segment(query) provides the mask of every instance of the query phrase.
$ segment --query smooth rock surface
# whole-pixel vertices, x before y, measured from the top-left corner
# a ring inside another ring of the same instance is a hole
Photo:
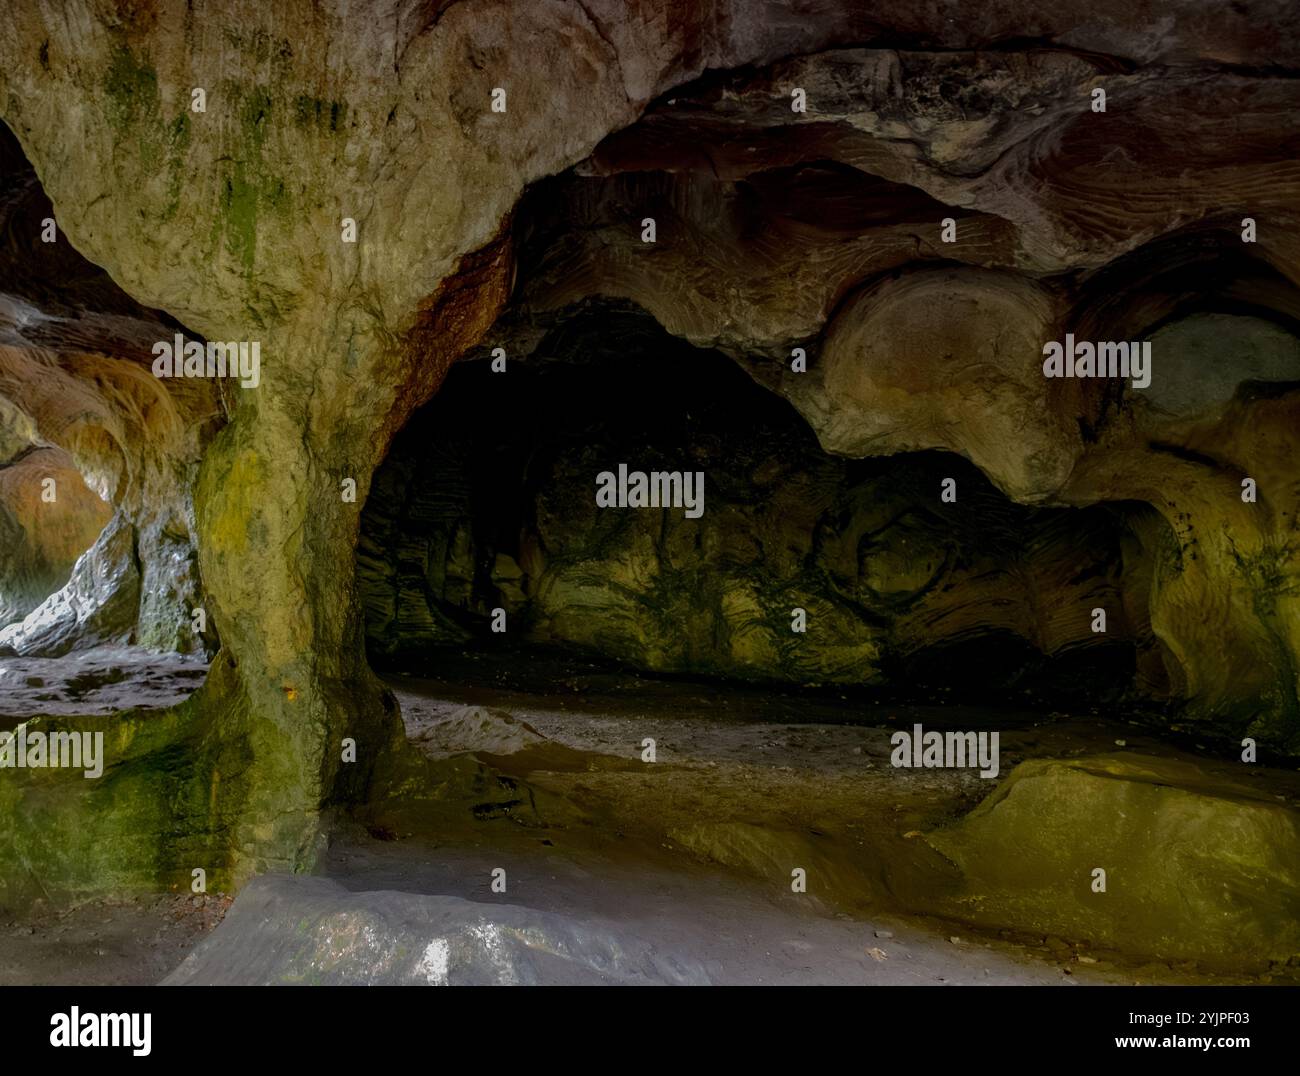
[[[61,449],[24,444],[15,456],[7,459],[0,453],[0,547],[5,553],[0,559],[0,629],[22,619],[68,581],[78,557],[92,546],[112,516],[112,508],[87,486],[68,454]],[[42,496],[48,488],[53,490],[53,502]],[[0,428],[5,420],[0,408]]]
[[[320,878],[269,876],[256,879],[245,888],[221,924],[162,984],[171,985],[702,985],[710,982],[702,965],[679,952],[665,951],[653,941],[593,918],[576,921],[506,903],[484,904],[453,897],[391,892],[350,892],[334,881]]]
[[[1022,762],[982,804],[955,825],[928,833],[924,840],[961,868],[963,891],[946,905],[951,914],[985,925],[1038,930],[1134,953],[1200,961],[1208,966],[1283,963],[1300,956],[1300,812],[1243,784],[1214,778],[1187,762],[1125,753]],[[1105,892],[1095,890],[1097,869],[1105,870]]]

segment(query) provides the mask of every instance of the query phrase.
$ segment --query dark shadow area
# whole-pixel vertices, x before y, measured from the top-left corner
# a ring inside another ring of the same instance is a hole
[[[438,396],[401,431],[374,482],[363,518],[357,557],[371,659],[380,670],[432,671],[451,651],[580,660],[641,673],[896,699],[1052,706],[1117,701],[1132,692],[1138,649],[1153,644],[1142,606],[1124,596],[1150,564],[1125,562],[1127,507],[1032,508],[1010,502],[964,459],[936,452],[858,461],[829,456],[791,405],[759,386],[728,358],[676,340],[634,309],[592,308],[551,333],[532,358],[495,373],[486,361],[455,367]],[[617,475],[620,464],[632,472],[704,475],[703,514],[691,519],[685,502],[673,507],[597,507],[598,475]],[[1105,631],[1093,630],[1096,609],[1106,613]],[[955,481],[956,502],[943,499],[948,479]]]

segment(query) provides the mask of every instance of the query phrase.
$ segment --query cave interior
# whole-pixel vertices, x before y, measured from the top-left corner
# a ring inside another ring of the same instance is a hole
[[[178,901],[189,911],[173,952],[136,944],[112,974],[156,981],[279,981],[309,958],[265,942],[238,915],[240,893],[283,916],[402,916],[399,896],[494,908],[500,930],[539,931],[568,956],[549,964],[517,941],[502,964],[460,920],[455,981],[799,981],[857,982],[1290,981],[1300,975],[1300,477],[1300,56],[1300,16],[1282,5],[1228,39],[1177,19],[1157,50],[1139,13],[1109,13],[1108,30],[1013,34],[989,21],[945,29],[863,22],[844,5],[818,5],[797,34],[760,14],[711,45],[688,11],[669,50],[647,16],[514,9],[496,43],[460,4],[357,37],[357,64],[400,51],[407,80],[320,72],[322,10],[291,4],[295,33],[258,20],[229,31],[249,65],[217,81],[209,45],[166,17],[95,27],[80,49],[33,11],[16,15],[0,152],[0,735],[0,915],[89,931],[86,908],[117,900],[110,930],[131,939]],[[159,341],[205,347],[259,340],[259,379],[159,372]],[[4,762],[19,744],[58,731],[104,735],[103,776]],[[58,956],[0,941],[13,981],[97,975],[71,945]],[[1120,355],[1123,372],[1046,376],[1052,344]],[[522,41],[568,56],[580,54],[541,105]],[[379,959],[359,951],[326,974],[351,982]],[[798,933],[803,949],[758,956],[754,940]],[[222,88],[195,112],[192,82]],[[423,70],[438,102],[409,95]],[[517,87],[496,112],[493,78]],[[383,965],[400,982],[434,973]]]

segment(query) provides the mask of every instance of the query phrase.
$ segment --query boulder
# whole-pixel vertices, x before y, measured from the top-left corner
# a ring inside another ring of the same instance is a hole
[[[263,876],[247,885],[221,923],[161,985],[706,985],[711,980],[702,964],[683,955],[662,952],[654,941],[592,918],[576,921],[510,904],[478,903],[455,897],[386,891],[353,893],[328,878]]]
[[[955,825],[927,834],[926,841],[960,868],[965,881],[958,894],[937,910],[988,926],[1032,930],[1160,959],[1197,961],[1209,966],[1261,965],[1300,957],[1300,814],[1293,805],[1255,792],[1242,781],[1223,778],[1190,761],[1131,754],[1025,761],[977,808]]]

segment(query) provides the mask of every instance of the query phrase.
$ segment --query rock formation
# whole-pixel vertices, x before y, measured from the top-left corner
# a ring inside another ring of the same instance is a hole
[[[587,302],[631,302],[684,344],[724,355],[796,410],[818,441],[823,476],[869,456],[881,475],[901,452],[953,452],[984,474],[1011,526],[1022,508],[1099,520],[1119,506],[1123,607],[1138,676],[1198,720],[1291,752],[1299,746],[1295,432],[1298,414],[1300,12],[1284,2],[960,4],[618,0],[387,4],[372,18],[342,4],[166,1],[122,7],[75,0],[55,8],[18,1],[0,13],[0,116],[17,143],[5,147],[5,259],[0,268],[0,394],[29,444],[61,449],[115,512],[113,523],[40,622],[63,628],[13,631],[10,645],[63,647],[94,626],[80,611],[138,586],[133,633],[145,645],[186,649],[221,642],[207,685],[163,720],[122,720],[114,778],[47,811],[66,838],[35,858],[22,827],[0,827],[0,876],[53,893],[103,885],[89,842],[130,832],[110,872],[117,887],[175,884],[200,865],[221,885],[266,868],[306,868],[319,852],[323,809],[364,799],[403,772],[397,707],[367,666],[356,559],[361,516],[376,472],[396,435],[458,360],[502,347],[521,366]],[[927,557],[898,556],[905,537],[938,557],[947,539],[907,522],[876,552],[848,548],[881,521],[857,504],[826,537],[823,602],[847,586],[867,621],[920,644],[946,638],[943,603],[902,611],[894,588],[924,590]],[[1070,333],[1082,340],[1151,341],[1153,386],[1043,378],[1041,347]],[[261,384],[152,376],[151,346],[179,332],[194,340],[259,342]],[[1045,654],[1074,639],[1057,608],[1018,606],[1008,621]],[[745,665],[773,673],[785,659],[759,631],[734,635],[723,673]],[[834,679],[876,662],[876,635],[837,627]],[[43,775],[7,782],[2,817],[30,819],[45,800]],[[759,623],[767,613],[735,580],[711,592],[729,624]],[[787,526],[810,525],[833,500],[832,481],[805,505],[793,477]],[[587,643],[566,599],[544,613],[550,637]],[[1077,534],[1046,534],[1031,574],[1061,575],[1054,558]],[[660,655],[636,641],[647,667],[696,667],[699,645]],[[518,561],[489,565],[498,592],[541,578]],[[1057,593],[1089,603],[1098,585],[1058,580]],[[202,604],[211,633],[195,640],[190,615]],[[702,571],[714,562],[709,547],[681,553]],[[750,484],[783,462],[757,454]],[[44,217],[57,220],[58,242],[40,243]]]
[[[1163,759],[1094,755],[1080,760],[1026,762],[990,797],[957,825],[931,834],[926,840],[962,870],[962,890],[935,904],[974,922],[1030,925],[1049,934],[1088,938],[1099,946],[1223,966],[1288,961],[1299,947],[1296,864],[1299,836],[1294,811],[1238,782],[1213,779],[1186,763]]]
[[[1158,661],[1143,599],[1150,589],[1151,558],[1124,557],[1151,523],[1137,507],[1033,509],[1008,501],[965,461],[935,452],[859,463],[825,454],[799,414],[717,353],[700,352],[667,337],[643,316],[600,307],[575,318],[541,344],[535,358],[502,377],[480,362],[454,369],[434,402],[406,425],[378,473],[363,518],[358,565],[372,655],[391,666],[437,667],[437,646],[492,645],[492,611],[505,611],[509,640],[576,648],[645,670],[797,684],[928,686],[963,695],[1083,691],[1095,700],[1130,688],[1139,662]],[[619,512],[597,508],[593,477],[628,461],[664,473],[702,473],[702,515],[694,519],[681,507]],[[1092,631],[1092,610],[1113,610],[1106,634]],[[796,609],[810,625],[804,633],[791,631]],[[944,481],[954,482],[955,500],[943,501]]]
[[[23,444],[0,467],[0,528],[8,554],[0,568],[0,626],[20,621],[66,583],[79,556],[95,542],[111,515],[109,508],[85,484],[68,454],[60,448]],[[55,497],[62,488],[63,500],[44,501],[41,494],[52,490]]]
[[[96,641],[128,638],[159,649],[193,650],[203,645],[193,634],[190,610],[197,602],[191,490],[201,449],[221,420],[213,383],[201,380],[166,384],[151,374],[151,346],[156,339],[169,337],[177,326],[167,315],[142,307],[70,245],[36,176],[8,129],[0,131],[0,212],[5,238],[0,261],[0,435],[32,451],[5,473],[14,506],[43,492],[33,466],[60,467],[48,512],[16,534],[11,572],[22,573],[22,562],[51,560],[43,545],[61,540],[60,571],[40,577],[57,585],[33,587],[16,579],[8,612],[0,621],[0,645],[25,653],[55,654]],[[105,502],[113,507],[112,524],[106,531]]]

